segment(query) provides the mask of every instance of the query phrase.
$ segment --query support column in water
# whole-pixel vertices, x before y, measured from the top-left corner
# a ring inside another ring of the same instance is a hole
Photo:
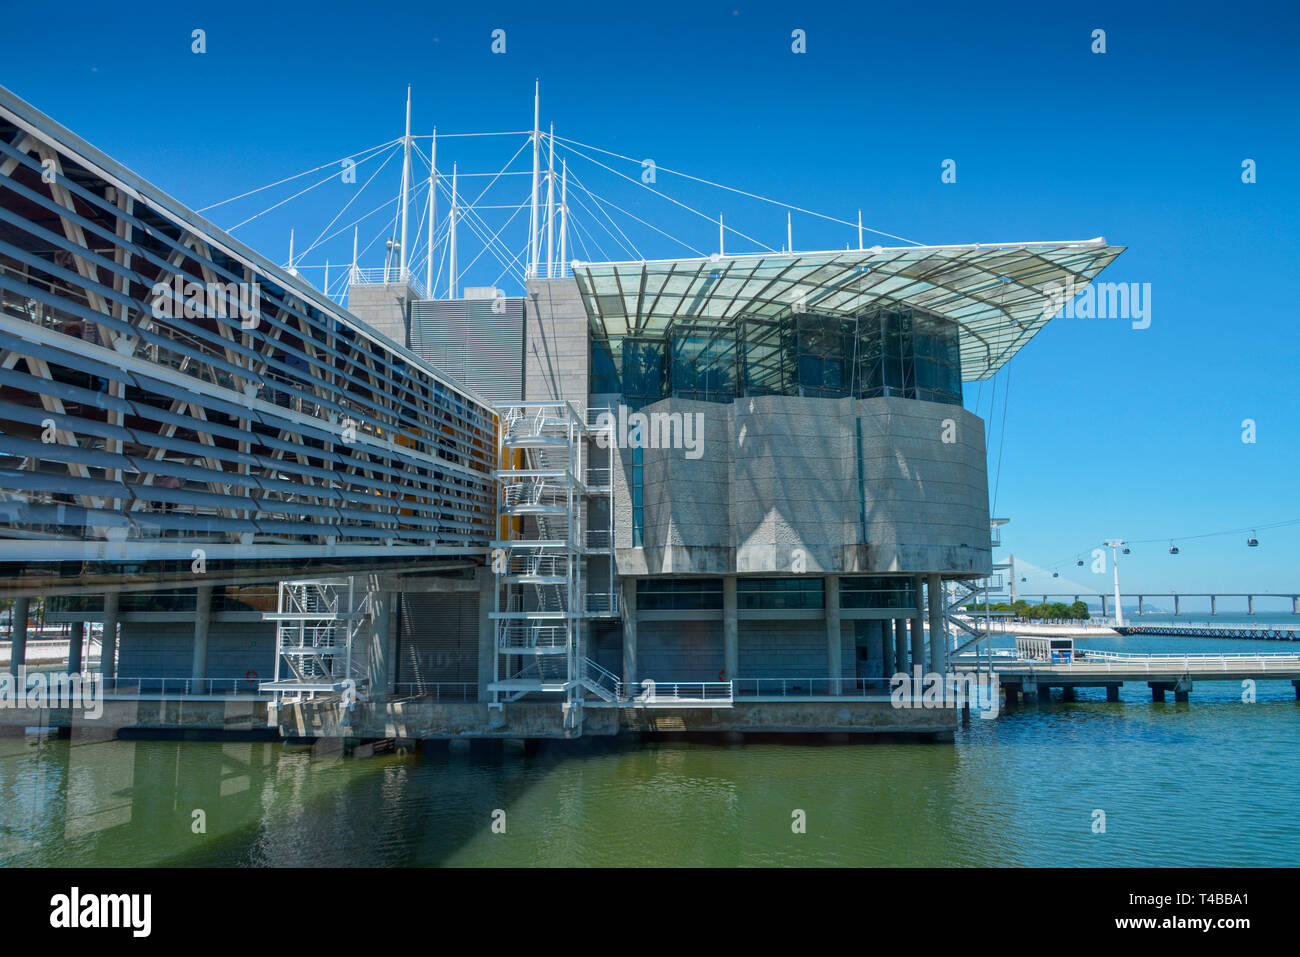
[[[116,677],[116,658],[118,646],[119,595],[116,591],[104,594],[104,607],[102,624],[100,670],[104,678],[109,679]]]
[[[11,610],[11,657],[9,670],[10,674],[17,676],[25,661],[30,600],[27,596],[14,598]]]
[[[209,585],[201,585],[196,590],[195,622],[192,670],[192,680],[201,681],[207,678],[208,658],[208,643],[211,615],[211,601],[213,588]]]
[[[85,622],[71,622],[68,661],[68,675],[76,675],[81,673],[83,666],[83,650],[85,635]]]
[[[943,593],[940,575],[931,573],[928,577],[928,587],[930,638],[930,671],[937,674],[945,674],[947,669],[947,652],[943,626]]]

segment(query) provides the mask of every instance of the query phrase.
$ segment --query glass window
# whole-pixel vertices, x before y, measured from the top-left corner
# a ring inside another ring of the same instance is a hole
[[[744,395],[788,395],[794,393],[793,372],[790,359],[793,352],[793,323],[785,320],[743,316],[740,323],[741,337],[742,390]]]
[[[863,609],[906,609],[914,612],[916,605],[911,579],[902,577],[862,577],[855,576],[840,578],[840,603],[842,608]]]
[[[824,607],[824,591],[822,578],[739,578],[737,599],[739,608],[756,609],[820,609]]]
[[[723,605],[722,579],[694,578],[656,578],[637,580],[637,610],[682,610],[721,609]]]
[[[851,365],[854,349],[854,321],[830,316],[807,314],[797,317],[798,376],[799,394],[804,396],[843,397],[850,395],[851,383]]]
[[[736,396],[736,343],[734,326],[702,323],[684,323],[670,328],[672,348],[671,393],[678,397],[717,402],[729,401]]]
[[[632,455],[632,461],[630,493],[632,501],[633,535],[633,547],[643,547],[644,519],[643,494],[643,449],[637,445],[631,449]]]

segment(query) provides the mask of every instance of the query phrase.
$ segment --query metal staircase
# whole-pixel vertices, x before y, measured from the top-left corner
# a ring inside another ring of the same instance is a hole
[[[355,660],[353,652],[355,642],[369,614],[369,593],[357,588],[353,578],[329,579],[282,581],[279,585],[277,611],[262,614],[264,619],[276,622],[276,664],[274,680],[260,682],[259,690],[275,692],[277,703],[292,703],[322,695],[338,694],[348,706],[357,700],[357,691],[364,678],[365,662]]]
[[[982,641],[988,647],[993,633],[991,626],[992,615],[985,613],[970,614],[963,611],[968,605],[985,606],[1005,599],[1006,581],[1001,573],[1013,567],[1007,563],[996,563],[992,565],[993,574],[987,577],[970,581],[953,582],[945,606],[945,615],[953,630],[962,632],[964,639],[949,654],[954,655],[960,654],[973,646],[977,649]],[[995,548],[1001,546],[1000,527],[1008,523],[1009,519],[995,518],[991,520],[991,547]]]
[[[500,409],[498,492],[498,539],[492,543],[492,566],[496,579],[493,619],[495,623],[495,679],[489,686],[495,706],[535,694],[562,694],[569,727],[580,726],[582,702],[588,694],[614,703],[618,678],[583,656],[584,623],[597,618],[618,617],[618,601],[613,586],[612,539],[612,508],[606,509],[608,528],[588,529],[592,499],[610,494],[609,471],[587,468],[596,431],[576,403],[563,401],[513,403]],[[608,581],[604,591],[588,593],[588,561],[597,555],[607,557]]]

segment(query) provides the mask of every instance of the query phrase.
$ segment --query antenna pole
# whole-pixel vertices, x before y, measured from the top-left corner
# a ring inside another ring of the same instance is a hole
[[[540,164],[540,135],[539,128],[540,106],[540,83],[538,79],[535,83],[534,114],[534,122],[532,135],[533,149],[532,187],[531,191],[530,214],[529,265],[525,277],[530,278],[536,275],[538,258],[538,208]]]
[[[434,223],[436,212],[436,195],[437,181],[436,158],[436,141],[437,135],[435,126],[433,130],[433,135],[431,149],[431,169],[429,181],[427,244],[426,279],[425,287],[427,296],[434,297],[433,276],[434,242]]]
[[[401,213],[401,229],[399,253],[399,282],[405,282],[407,277],[408,201],[409,197],[411,134],[411,105],[410,86],[408,84],[405,115],[404,156],[402,178]]]
[[[448,279],[449,299],[456,299],[457,275],[457,267],[456,256],[457,252],[456,233],[458,205],[457,174],[456,162],[453,162],[453,179],[450,218],[449,253],[449,275]]]
[[[547,278],[554,278],[554,228],[555,224],[554,187],[554,147],[553,122],[550,127],[546,201],[547,205],[547,259],[548,263]]]
[[[567,160],[562,160],[560,208],[559,257],[558,270],[559,276],[563,279],[567,261]]]

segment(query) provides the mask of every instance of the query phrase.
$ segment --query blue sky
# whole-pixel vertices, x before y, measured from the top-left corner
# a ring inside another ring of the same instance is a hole
[[[1005,550],[1089,584],[1073,560],[1111,534],[1142,541],[1124,567],[1125,589],[1300,590],[1300,525],[1260,531],[1261,547],[1247,550],[1244,533],[1194,539],[1189,536],[1300,519],[1300,430],[1296,426],[1297,199],[1297,11],[1291,6],[1104,5],[733,3],[409,6],[385,15],[357,3],[181,5],[134,3],[115,12],[119,27],[73,5],[58,17],[103,28],[57,30],[46,7],[5,3],[3,14],[10,36],[0,82],[196,209],[400,136],[405,85],[413,85],[415,134],[529,129],[533,79],[542,80],[542,125],[555,121],[557,135],[840,217],[928,244],[1076,239],[1098,236],[1129,247],[1103,278],[1152,284],[1152,326],[1135,331],[1126,320],[1057,318],[1000,374],[991,417],[991,383],[967,385],[967,405],[987,417],[996,513],[1010,517]],[[593,190],[699,249],[715,249],[717,226],[575,157],[573,171]],[[313,238],[354,193],[333,181],[239,229],[235,235],[279,262],[287,258],[289,228]],[[785,242],[784,210],[660,174],[657,187],[771,246]],[[440,140],[439,168],[494,173],[521,141],[504,137]],[[853,229],[794,214],[796,248],[836,248],[857,238]],[[292,193],[288,186],[208,213],[228,227]],[[647,259],[689,254],[684,247],[622,220]],[[394,161],[354,208],[362,213],[394,194],[398,173]],[[350,259],[350,230],[308,254],[304,266]],[[489,285],[502,270],[482,259],[466,280]],[[365,221],[361,243],[385,233],[383,214]],[[957,161],[957,183],[940,183],[940,163]],[[807,54],[790,52],[794,29],[807,31]],[[490,52],[492,30],[506,30],[506,54]],[[1258,183],[1242,184],[1241,162],[1257,162]],[[191,53],[191,30],[207,33],[207,53]],[[1257,442],[1241,442],[1243,419],[1257,422]],[[1106,54],[1089,50],[1096,28],[1106,30]],[[504,188],[517,203],[527,179],[515,176]],[[759,248],[731,235],[728,253]],[[482,247],[465,237],[461,265]],[[380,266],[382,237],[363,263]],[[639,166],[603,159],[634,178]]]

